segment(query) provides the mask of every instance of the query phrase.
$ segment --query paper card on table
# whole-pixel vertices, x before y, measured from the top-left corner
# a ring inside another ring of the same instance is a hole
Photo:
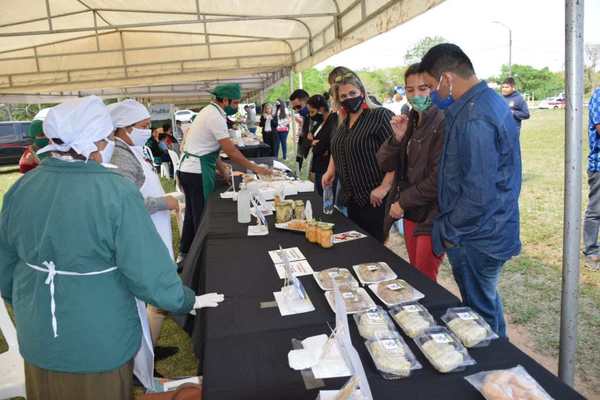
[[[247,235],[250,236],[265,236],[269,234],[268,226],[266,225],[261,224],[257,225],[249,225]]]
[[[290,300],[288,296],[284,295],[283,290],[279,292],[273,292],[275,300],[277,304],[279,311],[282,316],[292,315],[314,311],[315,309],[311,302],[309,298],[302,299]]]
[[[307,260],[302,260],[300,261],[290,262],[289,264],[293,274],[298,277],[303,276],[312,275],[314,272]],[[275,264],[276,271],[280,279],[285,279],[285,270],[283,262],[282,264]]]
[[[288,261],[291,262],[305,260],[306,258],[302,253],[298,247],[282,249],[286,256]],[[279,255],[280,250],[272,250],[268,252],[272,260],[276,264],[281,264],[285,261]]]
[[[366,238],[367,236],[357,231],[347,231],[349,232],[338,233],[333,236],[333,244],[335,244],[347,242],[359,239]]]

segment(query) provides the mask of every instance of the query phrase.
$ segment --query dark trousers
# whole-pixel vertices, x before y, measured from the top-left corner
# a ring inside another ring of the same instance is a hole
[[[600,227],[600,172],[588,172],[589,194],[589,202],[585,214],[583,227],[584,249],[584,255],[600,255],[600,247],[598,244],[598,238]]]
[[[384,230],[385,204],[385,198],[381,206],[374,208],[370,203],[365,206],[360,206],[352,202],[348,203],[348,217],[361,228],[366,231],[378,240],[383,243],[385,239]]]
[[[187,254],[190,248],[197,230],[200,224],[205,204],[202,182],[202,174],[189,173],[178,171],[179,181],[184,193],[186,206],[185,209],[184,223],[180,245],[180,253]]]
[[[288,131],[284,131],[286,132],[275,132],[274,135],[274,157],[278,159],[279,148],[281,147],[282,150],[283,160],[286,160],[287,156],[287,143]]]
[[[447,249],[448,258],[452,267],[453,274],[460,291],[463,301],[466,305],[472,308],[486,320],[494,332],[502,337],[506,337],[506,325],[503,312],[503,307],[500,295],[497,290],[497,285],[502,268],[506,260],[499,260],[488,256],[468,244],[463,244],[457,247]]]
[[[274,155],[275,144],[274,143],[274,135],[273,131],[265,132],[263,127],[262,135],[264,143],[270,146],[271,150],[271,155],[275,156]]]

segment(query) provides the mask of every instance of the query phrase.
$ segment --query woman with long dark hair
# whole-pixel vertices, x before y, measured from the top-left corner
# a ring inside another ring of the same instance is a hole
[[[279,152],[279,148],[281,147],[283,159],[284,161],[287,157],[287,139],[289,131],[289,126],[290,122],[289,115],[285,102],[280,99],[277,102],[276,114],[277,122],[277,126],[276,131],[274,134],[274,157],[278,159]]]
[[[337,128],[338,122],[338,115],[330,111],[329,102],[323,95],[314,95],[308,99],[307,105],[310,119],[313,123],[308,138],[311,142],[312,150],[312,159],[310,167],[310,172],[315,174],[315,186],[318,192],[322,197],[323,191],[323,187],[321,181],[323,175],[327,170],[331,153],[331,140]]]

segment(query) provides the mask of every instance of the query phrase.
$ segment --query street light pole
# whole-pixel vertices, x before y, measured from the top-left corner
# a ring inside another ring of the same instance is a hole
[[[503,23],[499,21],[493,21],[493,23],[500,25],[507,29],[509,34],[509,55],[508,62],[509,76],[513,77],[512,70],[512,30],[510,27]]]

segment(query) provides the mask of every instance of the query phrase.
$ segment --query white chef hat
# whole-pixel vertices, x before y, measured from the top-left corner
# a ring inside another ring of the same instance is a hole
[[[143,120],[150,118],[150,115],[146,107],[137,101],[132,99],[127,99],[120,102],[111,104],[108,107],[113,123],[116,128],[120,128],[130,126]]]
[[[54,151],[66,152],[72,150],[88,159],[92,152],[97,151],[96,142],[106,138],[115,130],[107,108],[98,96],[89,96],[82,98],[67,101],[50,109],[43,123],[44,133],[49,139],[60,139],[62,144],[53,143],[39,150],[38,154]]]

